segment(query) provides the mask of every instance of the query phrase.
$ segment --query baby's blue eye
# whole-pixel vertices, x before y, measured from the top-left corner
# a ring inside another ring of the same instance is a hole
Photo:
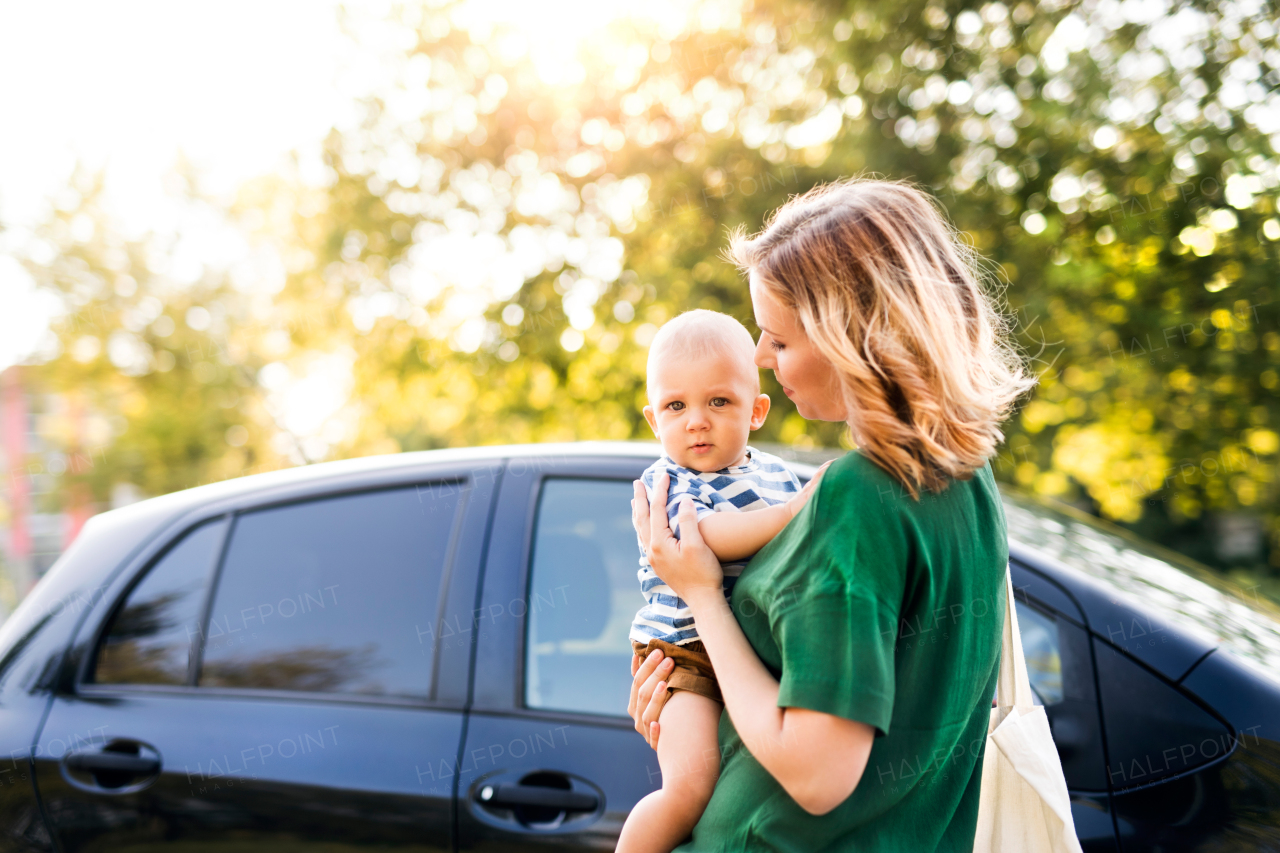
[[[674,411],[679,411],[683,409],[685,405],[683,402],[678,401],[674,401],[667,406]]]
[[[712,406],[717,407],[722,407],[728,405],[729,401],[725,398],[722,397],[712,398],[711,402]]]

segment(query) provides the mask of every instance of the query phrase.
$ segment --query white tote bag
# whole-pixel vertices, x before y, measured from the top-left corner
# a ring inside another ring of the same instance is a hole
[[[984,754],[979,808],[974,853],[1080,853],[1081,848],[1074,829],[1067,787],[1043,706],[1034,705],[1018,628],[1011,577],[1006,571],[1006,603],[996,707],[992,709]]]

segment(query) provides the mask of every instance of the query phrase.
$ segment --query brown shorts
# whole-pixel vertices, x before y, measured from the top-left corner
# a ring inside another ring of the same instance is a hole
[[[673,659],[676,665],[667,680],[669,691],[687,690],[722,704],[723,700],[710,659],[701,640],[682,645],[674,645],[654,638],[647,645],[632,640],[634,653],[640,656],[643,661],[654,649],[661,649],[664,655]]]

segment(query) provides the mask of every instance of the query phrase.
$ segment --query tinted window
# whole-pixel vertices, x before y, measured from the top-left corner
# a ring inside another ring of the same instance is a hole
[[[1017,619],[1029,680],[1039,704],[1050,705],[1062,701],[1063,693],[1061,650],[1056,620],[1020,602],[1015,602]]]
[[[525,700],[529,707],[625,716],[630,680],[631,647],[628,638],[630,622],[644,602],[637,577],[639,548],[630,518],[631,481],[549,479],[544,483],[539,501],[532,559],[526,656]]]
[[[373,492],[313,501],[249,513],[236,519],[207,628],[199,685],[428,698],[432,667],[429,625],[434,624],[459,491],[453,484]]]
[[[1108,746],[1107,770],[1112,786],[1117,789],[1144,785],[1163,777],[1179,774],[1222,757],[1233,744],[1232,732],[1175,687],[1128,656],[1105,643],[1096,641],[1099,680]]]
[[[190,532],[154,564],[128,595],[122,608],[117,611],[98,651],[94,680],[99,683],[166,684],[188,684],[190,656],[199,633],[204,594],[226,525],[225,521],[219,520],[201,526]]]

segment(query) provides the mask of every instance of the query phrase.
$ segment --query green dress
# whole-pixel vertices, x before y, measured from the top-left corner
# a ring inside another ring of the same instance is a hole
[[[971,851],[976,825],[982,753],[998,673],[1008,552],[1003,508],[989,463],[967,480],[956,480],[937,496],[924,491],[917,503],[894,478],[856,450],[831,465],[805,509],[752,560],[733,590],[732,608],[750,644],[781,685],[778,706],[806,708],[864,722],[877,730],[867,766],[854,792],[830,813],[817,817],[804,812],[743,745],[726,711],[720,721],[721,774],[711,801],[683,851],[889,851]]]

